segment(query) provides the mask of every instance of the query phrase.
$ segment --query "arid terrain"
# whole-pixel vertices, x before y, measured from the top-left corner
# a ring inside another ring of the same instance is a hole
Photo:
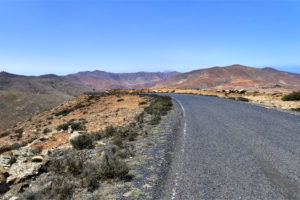
[[[140,153],[147,149],[156,140],[162,141],[162,135],[153,135],[153,129],[160,121],[162,116],[167,114],[172,105],[171,99],[166,97],[125,94],[86,94],[65,102],[57,107],[50,109],[30,118],[26,121],[18,123],[12,128],[0,133],[0,193],[3,199],[80,199],[84,198],[119,199],[117,196],[126,197],[143,195],[140,190],[143,186],[139,184],[139,190],[130,185],[130,180],[138,173],[132,170],[136,167],[147,166],[141,159],[151,159]],[[147,183],[144,189],[152,187]],[[146,138],[152,143],[147,145]]]
[[[38,77],[32,77],[17,75],[1,72],[0,75],[0,131],[3,131],[16,123],[27,119],[34,115],[58,105],[65,101],[85,92],[92,91],[92,89],[85,86],[64,81],[59,77],[54,75],[50,75]]]

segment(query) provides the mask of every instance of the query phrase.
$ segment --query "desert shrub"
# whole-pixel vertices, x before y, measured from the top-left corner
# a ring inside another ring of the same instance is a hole
[[[19,140],[20,139],[23,137],[23,133],[24,129],[22,128],[15,130],[17,139]]]
[[[241,97],[237,97],[236,100],[238,101],[249,102],[249,99],[247,98]]]
[[[104,179],[108,179],[115,178],[123,179],[127,178],[127,177],[129,170],[129,169],[126,163],[119,158],[119,157],[114,154],[110,152],[106,152],[108,153],[105,153],[98,169],[97,168],[97,172],[100,178]]]
[[[0,134],[0,138],[10,135],[10,131],[7,131],[3,132]]]
[[[162,116],[166,115],[168,111],[172,109],[173,104],[172,103],[171,97],[167,96],[150,95],[151,99],[151,102],[150,106],[144,109],[145,112],[151,115],[151,119],[150,124],[156,125],[157,124],[158,124]]]
[[[290,110],[300,112],[300,108],[293,108]]]
[[[135,123],[131,123],[128,127],[121,127],[117,130],[117,134],[124,139],[126,139],[130,141],[134,141],[138,134],[137,131],[138,131]]]
[[[160,115],[158,114],[153,114],[151,115],[151,119],[150,123],[151,125],[155,125],[159,124],[159,123],[161,119]]]
[[[69,180],[65,178],[60,178],[61,177],[54,179],[54,180],[51,185],[53,187],[49,188],[51,189],[51,196],[55,197],[54,199],[64,200],[67,199],[71,199],[72,195],[73,195],[74,189],[76,186]],[[52,197],[51,199],[53,199]]]
[[[115,153],[115,155],[123,159],[128,158],[132,156],[134,156],[134,148],[132,144],[125,144],[123,143]]]
[[[103,131],[104,136],[109,137],[113,136],[117,131],[116,128],[115,128],[112,126],[108,126],[104,131],[104,133]]]
[[[138,115],[135,117],[136,121],[140,124],[144,123],[144,112],[142,112],[142,113]]]
[[[97,140],[95,141],[100,140],[104,137],[104,133],[101,131],[97,132],[96,132],[92,134],[91,134],[93,138],[93,140]]]
[[[67,131],[69,127],[70,126],[72,130],[85,130],[86,127],[84,126],[84,122],[74,122],[74,120],[71,120],[66,123],[58,125],[56,129],[59,131],[62,130]]]
[[[97,173],[97,169],[99,165],[96,160],[96,162],[90,162],[86,164],[82,172],[81,176],[83,179],[83,186],[89,189],[89,190],[93,190],[97,188],[99,185],[99,178],[100,178],[98,174]]]
[[[65,174],[67,173],[77,176],[81,174],[84,168],[84,161],[85,161],[83,157],[75,154],[76,153],[71,153],[59,158],[54,158],[50,159],[50,160],[46,168],[47,168],[48,171],[52,171],[58,174]]]
[[[83,134],[75,138],[70,141],[72,145],[75,149],[80,149],[78,150],[83,149],[90,148],[92,147],[92,143],[93,143],[92,137],[91,135]]]
[[[78,104],[73,108],[78,109],[85,107],[86,106],[82,104]]]
[[[122,146],[123,142],[122,136],[121,138],[118,134],[117,136],[114,136],[112,140],[113,144],[119,146],[119,147]]]
[[[37,146],[37,147],[32,149],[31,152],[35,155],[40,154],[43,150],[43,146]]]
[[[71,126],[72,130],[85,130],[85,127],[83,123],[81,122],[72,122],[68,124]]]
[[[300,99],[300,91],[296,91],[298,92],[293,92],[289,94],[283,96],[282,99],[284,101],[299,101]]]
[[[48,120],[52,120],[54,118],[51,116],[46,118]]]
[[[148,103],[145,101],[141,101],[143,102],[139,102],[139,105],[144,105]]]
[[[62,130],[67,131],[69,126],[69,124],[67,123],[62,124],[58,125],[56,129],[59,131]]]
[[[50,130],[52,129],[47,128],[46,127],[43,131],[44,134],[46,134],[52,131]]]
[[[16,132],[14,133],[21,134],[24,132],[24,128],[20,128],[14,131]]]
[[[125,100],[121,98],[117,100],[117,102],[121,102]]]
[[[66,109],[65,109],[54,114],[56,116],[61,116],[59,115],[65,116],[69,114],[69,113],[74,111],[74,108],[68,108]]]

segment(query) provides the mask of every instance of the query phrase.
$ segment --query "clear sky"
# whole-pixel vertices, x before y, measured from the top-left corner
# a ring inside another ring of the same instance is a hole
[[[155,71],[174,70],[183,72],[203,68],[215,66],[223,66],[237,63],[250,66],[261,67],[269,66],[284,70],[300,73],[300,1],[275,0],[229,1],[224,0],[214,1],[209,0],[179,1],[167,0],[163,1],[153,0],[128,1],[122,0],[101,1],[41,0],[30,1],[0,0],[0,71],[4,70],[13,73],[31,75],[36,75],[49,73],[64,74],[96,69],[113,72]]]

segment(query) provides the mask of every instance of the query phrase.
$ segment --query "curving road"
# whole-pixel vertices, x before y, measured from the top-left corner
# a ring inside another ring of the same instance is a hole
[[[184,114],[181,132],[177,142],[175,151],[162,199],[170,200],[193,200],[228,199],[233,200],[240,199],[245,200],[249,199],[258,200],[266,199],[271,200],[300,199],[300,116],[261,107],[246,103],[212,97],[174,94],[172,96],[181,106]]]

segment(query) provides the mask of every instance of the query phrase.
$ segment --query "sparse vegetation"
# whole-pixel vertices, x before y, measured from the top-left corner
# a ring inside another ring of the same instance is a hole
[[[285,95],[282,97],[282,101],[299,101],[300,99],[300,91],[295,92],[297,91],[293,92],[289,94]]]
[[[4,131],[6,132],[2,132],[0,135],[0,138],[5,137],[9,135],[10,135],[11,132],[9,131]]]
[[[72,145],[75,149],[84,149],[92,147],[92,142],[93,144],[92,137],[91,135],[83,134],[81,135],[80,135],[74,139],[70,141]]]
[[[107,151],[107,152],[104,153],[101,164],[97,170],[97,172],[100,178],[104,179],[117,178],[122,179],[127,178],[127,177],[129,170],[129,169],[126,163],[123,161],[117,156],[112,152]]]
[[[65,109],[54,114],[56,116],[61,116],[59,115],[65,116],[69,114],[69,113],[74,111],[74,108],[68,108],[66,109]]]
[[[139,105],[144,105],[148,103],[145,101],[141,101],[143,102],[139,102]]]
[[[46,127],[43,131],[44,134],[46,134],[52,131],[50,130],[52,129],[47,128]]]
[[[300,108],[293,108],[290,110],[300,112]]]
[[[76,130],[79,131],[85,130],[85,126],[83,125],[87,122],[85,121],[75,122],[75,119],[73,119],[71,120],[66,123],[58,125],[56,129],[59,131],[62,130],[66,131],[70,128],[69,127],[73,130],[72,131]]]
[[[172,102],[171,97],[167,96],[165,96],[151,95],[152,98],[151,103],[149,107],[145,108],[145,111],[146,113],[151,115],[151,119],[150,124],[154,125],[158,124],[161,119],[161,115],[162,116],[166,115],[169,110],[171,110],[172,106]]]
[[[244,97],[237,97],[236,100],[238,101],[249,102],[249,99]]]

